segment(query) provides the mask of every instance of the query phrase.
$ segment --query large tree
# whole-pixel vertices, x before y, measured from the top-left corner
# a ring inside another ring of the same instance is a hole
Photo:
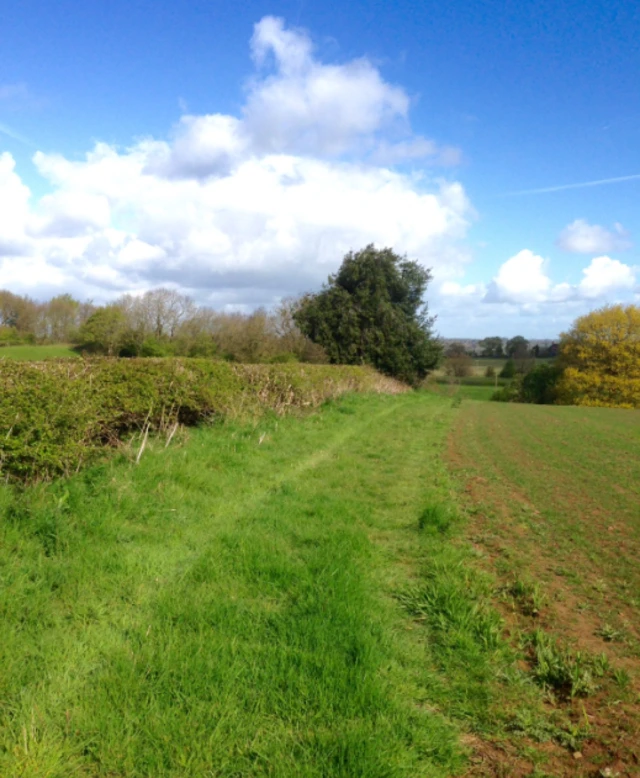
[[[423,297],[431,277],[430,271],[387,248],[379,250],[370,245],[360,251],[346,255],[338,272],[328,278],[328,282],[319,293],[305,295],[300,301],[293,318],[302,332],[325,349],[329,359],[332,363],[355,364],[368,363],[385,373],[415,384],[440,362],[442,347],[432,334],[433,318],[429,316]]]
[[[559,402],[570,404],[631,407],[640,408],[640,305],[613,305],[599,309],[577,319],[570,330],[561,335],[559,361],[563,371],[558,388]]]

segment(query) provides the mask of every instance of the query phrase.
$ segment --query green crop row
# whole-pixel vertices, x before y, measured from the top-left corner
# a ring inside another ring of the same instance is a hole
[[[10,480],[31,480],[69,474],[97,456],[105,447],[118,445],[135,431],[169,430],[177,424],[192,425],[231,416],[256,415],[266,411],[282,414],[293,409],[311,408],[347,392],[400,391],[405,387],[365,367],[309,365],[236,365],[208,360],[150,359],[139,360],[91,359],[25,363],[0,360],[0,476]]]

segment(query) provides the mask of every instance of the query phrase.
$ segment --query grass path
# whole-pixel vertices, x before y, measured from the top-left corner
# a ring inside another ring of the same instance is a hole
[[[441,397],[350,397],[304,419],[266,420],[257,425],[231,425],[191,431],[187,440],[164,451],[158,441],[135,468],[124,456],[66,481],[18,494],[0,492],[0,775],[29,778],[207,776],[359,776],[450,776],[465,768],[460,731],[490,729],[496,672],[511,661],[501,641],[499,620],[484,607],[490,584],[465,564],[465,552],[447,540],[457,521],[442,451],[455,409]]]

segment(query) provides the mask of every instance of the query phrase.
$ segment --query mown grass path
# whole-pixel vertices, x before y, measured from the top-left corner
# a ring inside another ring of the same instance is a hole
[[[230,425],[191,431],[186,441],[165,450],[158,440],[136,466],[123,457],[52,485],[27,490],[21,497],[6,489],[0,493],[0,775],[32,778],[206,776],[359,776],[449,776],[464,768],[456,719],[480,725],[490,702],[500,627],[489,618],[477,621],[483,577],[465,570],[459,552],[452,552],[444,541],[454,509],[442,452],[453,414],[450,401],[426,395],[348,398],[304,419],[266,420],[257,425]],[[414,585],[413,611],[441,585],[442,602],[433,606],[434,625],[428,641],[425,617],[410,618],[396,595]],[[455,623],[452,602],[460,605],[460,623]],[[434,532],[424,531],[431,515],[437,524]]]

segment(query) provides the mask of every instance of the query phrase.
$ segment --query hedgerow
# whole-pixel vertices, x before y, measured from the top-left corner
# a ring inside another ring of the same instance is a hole
[[[227,417],[260,413],[268,410],[280,414],[296,408],[312,408],[324,401],[350,391],[400,391],[405,387],[365,367],[313,365],[238,365],[202,359],[138,359],[126,360],[99,358],[26,363],[0,359],[0,477],[10,480],[31,480],[66,475],[93,459],[107,447],[117,446],[136,430],[152,431],[169,428],[176,424],[193,425]]]

